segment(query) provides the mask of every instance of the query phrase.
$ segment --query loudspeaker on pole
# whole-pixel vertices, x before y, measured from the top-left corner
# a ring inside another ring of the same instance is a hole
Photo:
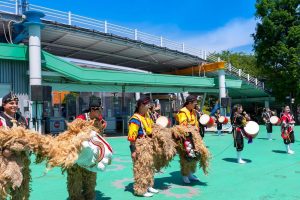
[[[31,85],[31,101],[51,101],[52,99],[52,88],[51,86],[35,85]]]
[[[231,98],[229,97],[225,97],[227,98],[221,98],[221,107],[226,107],[231,106]]]

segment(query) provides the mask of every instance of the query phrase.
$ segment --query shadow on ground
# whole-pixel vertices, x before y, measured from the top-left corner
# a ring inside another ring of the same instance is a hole
[[[237,159],[235,158],[223,158],[222,160],[226,161],[227,162],[237,163]],[[251,163],[253,161],[249,159],[244,159],[244,158],[242,159],[248,163]]]
[[[154,188],[158,189],[159,190],[165,190],[170,188],[173,183],[173,185],[188,186],[193,186],[198,185],[203,186],[207,186],[207,182],[195,181],[194,181],[189,184],[185,184],[182,179],[182,177],[180,171],[175,171],[177,172],[171,172],[169,177],[155,178],[154,183]],[[133,183],[129,183],[125,188],[124,191],[133,193]]]
[[[96,190],[95,193],[96,191],[96,199],[94,200],[111,200],[111,197],[106,197],[103,195],[105,194],[100,191]],[[65,199],[68,200],[70,200],[70,198]]]
[[[100,191],[96,190],[96,200],[111,200],[111,197],[108,197],[104,195],[105,194]]]
[[[271,151],[275,153],[286,154],[286,151],[280,150],[273,150]]]

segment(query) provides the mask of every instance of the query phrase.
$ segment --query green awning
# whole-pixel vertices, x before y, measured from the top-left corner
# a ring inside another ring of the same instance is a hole
[[[218,93],[218,89],[197,88],[187,87],[162,87],[140,86],[131,86],[109,85],[102,85],[88,84],[90,85],[82,84],[77,84],[57,83],[42,83],[46,85],[52,86],[52,89],[56,91],[64,91],[85,92],[100,92],[98,91],[105,92],[123,92],[121,91],[128,92],[141,92],[162,93],[171,93],[192,92],[197,92],[201,93],[205,92],[210,93]]]
[[[215,86],[213,78],[194,77],[182,76],[169,75],[146,73],[129,72],[95,69],[81,67],[69,62],[49,53],[42,51],[42,66],[47,69],[51,71],[57,72],[65,78],[77,83],[82,84],[94,84],[135,86],[144,87],[179,87],[179,90],[183,90],[182,87],[203,88],[207,88]],[[3,42],[0,46],[0,59],[11,59],[28,60],[28,47],[23,45],[3,44]]]

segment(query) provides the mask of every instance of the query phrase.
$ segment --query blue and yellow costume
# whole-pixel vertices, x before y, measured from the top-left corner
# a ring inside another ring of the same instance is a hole
[[[128,140],[132,142],[137,141],[135,140],[142,137],[145,135],[151,135],[152,131],[152,127],[154,123],[148,114],[148,113],[144,116],[141,115],[137,113],[136,113],[129,119],[128,134]]]
[[[135,142],[140,138],[142,138],[146,136],[151,136],[152,132],[152,128],[154,123],[152,119],[150,117],[148,112],[144,115],[140,115],[139,113],[135,113],[129,120],[128,131],[128,139],[131,143],[130,147],[131,153],[135,152]],[[133,188],[135,194],[138,195],[142,195],[149,194],[147,191],[150,187],[152,188],[154,184],[154,171],[148,173],[151,174],[151,179],[148,180],[150,180],[147,184],[143,184],[143,177],[138,176],[139,172],[139,167],[137,166],[136,159],[133,159],[133,168],[134,180],[135,180]],[[150,196],[154,195],[150,194]]]

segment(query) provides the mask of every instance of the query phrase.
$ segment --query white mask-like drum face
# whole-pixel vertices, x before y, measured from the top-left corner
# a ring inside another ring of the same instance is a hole
[[[113,152],[112,148],[107,141],[96,132],[92,130],[91,134],[91,138],[87,141],[82,142],[82,149],[76,162],[79,166],[83,167],[90,171],[94,172],[103,171],[106,169],[107,165],[110,165],[111,163]]]

